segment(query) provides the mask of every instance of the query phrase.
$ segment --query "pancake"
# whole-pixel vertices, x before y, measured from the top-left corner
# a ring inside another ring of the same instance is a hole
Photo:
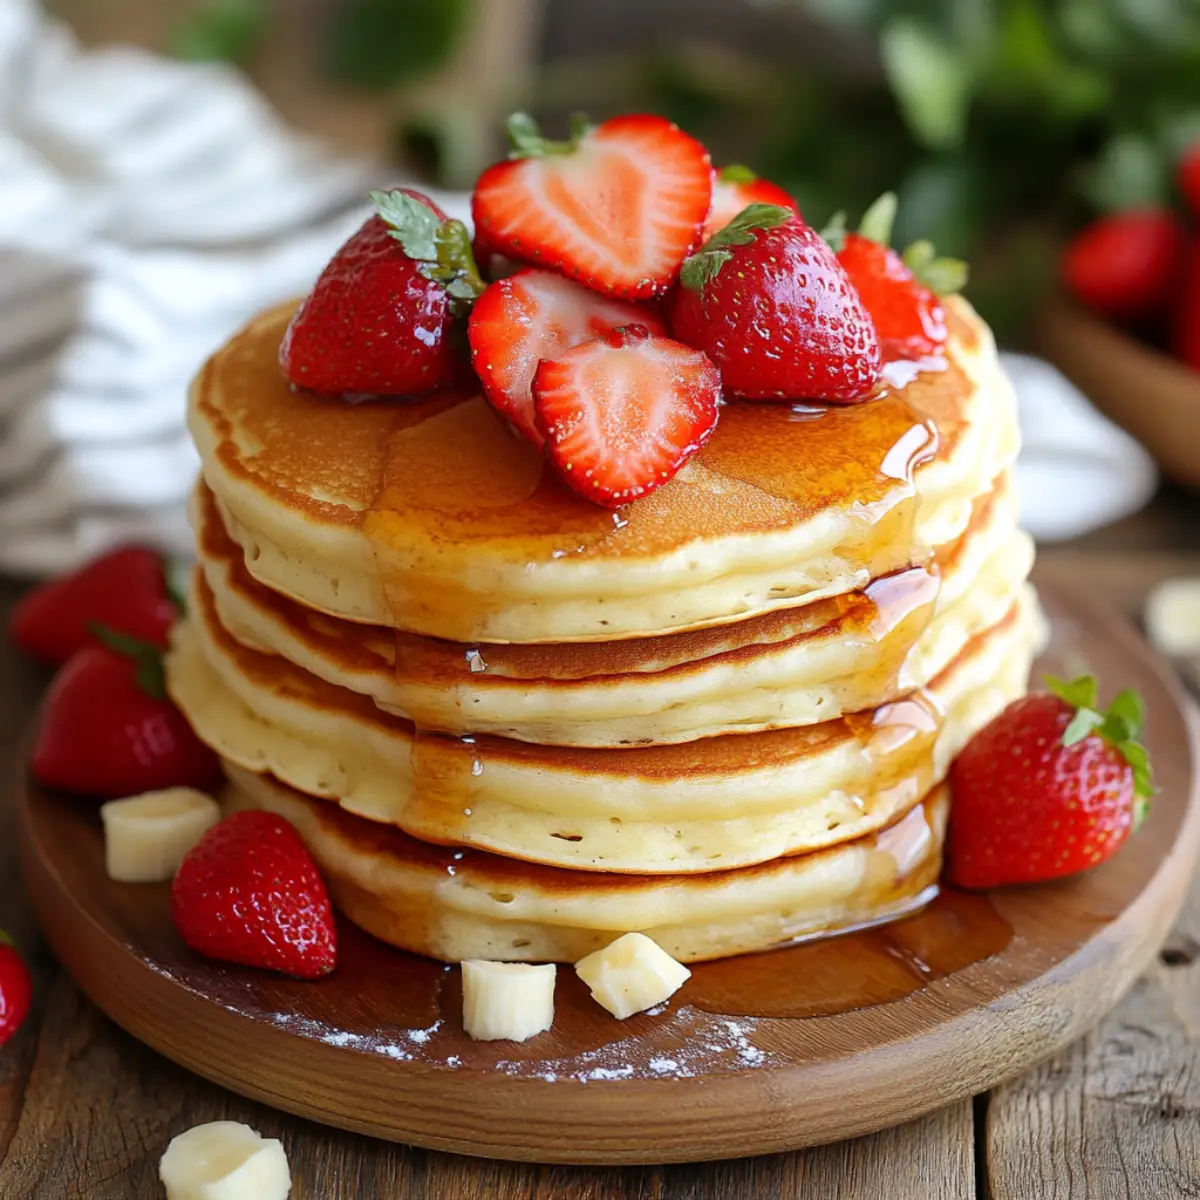
[[[381,940],[406,950],[452,962],[475,958],[508,961],[576,961],[628,931],[645,932],[677,959],[688,962],[756,951],[900,916],[932,899],[940,864],[948,805],[946,788],[939,788],[881,833],[824,851],[740,870],[680,877],[616,876],[517,863],[491,854],[436,849],[391,828],[363,820],[325,802],[311,799],[269,778],[228,763],[233,805],[274,811],[295,825],[320,867],[335,905],[352,921]]]
[[[854,593],[753,617],[740,623],[651,638],[545,646],[450,642],[353,623],[318,614],[256,582],[224,528],[210,490],[201,486],[193,503],[200,563],[222,625],[245,644],[281,655],[326,681],[369,696],[384,709],[413,720],[424,729],[458,735],[486,733],[549,745],[602,746],[681,742],[719,734],[809,724],[877,706],[930,681],[980,632],[999,621],[1020,591],[1034,558],[1031,539],[1016,528],[1014,498],[1006,476],[976,500],[967,528],[953,543],[940,549],[930,564],[889,575]]]
[[[328,615],[459,642],[565,642],[649,636],[738,620],[863,588],[872,580],[926,561],[930,547],[951,544],[968,525],[974,501],[1012,461],[1018,445],[1014,400],[989,332],[965,301],[950,300],[945,370],[928,370],[861,405],[820,407],[767,403],[727,404],[711,442],[671,482],[617,513],[598,508],[561,486],[532,447],[516,438],[480,396],[466,391],[406,402],[351,404],[290,392],[277,367],[278,347],[293,305],[276,308],[255,319],[205,365],[190,392],[189,423],[228,532],[243,549],[247,568],[264,585]]]
[[[382,712],[366,697],[325,682],[280,658],[247,648],[224,631],[202,578],[198,577],[190,619],[178,627],[166,663],[169,690],[200,736],[222,756],[251,771],[269,773],[303,792],[338,802],[346,809],[428,841],[477,848],[518,859],[592,871],[654,873],[710,872],[754,864],[859,837],[890,822],[944,776],[949,762],[973,732],[1024,690],[1041,627],[1032,595],[1023,596],[995,625],[977,636],[928,687],[881,709],[799,729],[711,738],[679,746],[610,750],[540,747],[488,736],[458,739],[417,731],[410,722]]]

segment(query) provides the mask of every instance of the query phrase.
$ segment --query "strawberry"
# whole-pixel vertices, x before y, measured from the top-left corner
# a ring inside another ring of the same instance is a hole
[[[1149,759],[1138,739],[1144,720],[1142,700],[1130,689],[1119,694],[1105,712],[1097,709],[1097,681],[1089,675],[1068,683],[1048,678],[1049,692],[1030,695],[1011,704],[971,740],[951,768],[952,808],[946,852],[948,881],[962,887],[977,888],[1041,881],[1077,873],[1110,858],[1142,820],[1152,791]]]
[[[1177,180],[1179,188],[1193,217],[1200,221],[1200,142],[1196,142],[1188,148],[1180,158],[1177,169]]]
[[[1145,208],[1099,218],[1076,235],[1063,252],[1060,269],[1067,288],[1083,303],[1104,316],[1123,321],[1141,321],[1154,318],[1167,308],[1174,297],[1187,237],[1179,218],[1167,209]]]
[[[536,421],[531,386],[535,371],[541,359],[554,359],[580,343],[604,335],[617,326],[639,324],[660,335],[666,332],[662,319],[645,306],[599,296],[552,272],[527,268],[489,286],[472,309],[468,330],[473,364],[490,402],[539,448],[544,442]]]
[[[751,203],[765,203],[787,208],[799,213],[795,200],[778,185],[760,178],[750,168],[736,163],[714,171],[712,208],[704,229],[703,240],[707,240],[722,229]]]
[[[1195,239],[1187,251],[1180,295],[1173,314],[1172,329],[1172,344],[1175,351],[1184,362],[1196,370],[1200,370],[1200,239]]]
[[[716,427],[720,397],[720,374],[703,353],[666,338],[652,335],[643,324],[617,328],[604,337],[580,344],[555,360],[543,360],[534,375],[533,392],[538,421],[546,439],[551,459],[568,485],[593,502],[612,508],[647,494],[670,479],[704,445]]]
[[[46,786],[109,799],[172,786],[205,787],[220,776],[219,762],[214,752],[198,740],[184,716],[167,697],[158,649],[122,635],[96,628],[103,644],[85,646],[59,671],[48,690],[31,760],[32,774]]]
[[[303,979],[317,979],[332,972],[337,962],[336,931],[326,887],[309,852],[293,826],[282,817],[265,811],[242,811],[229,816],[207,832],[182,861],[172,886],[172,914],[181,938],[191,949],[209,958],[275,971]]]
[[[471,202],[478,241],[491,252],[559,271],[604,294],[643,299],[666,292],[683,261],[700,240],[712,199],[712,171],[707,150],[664,117],[628,114],[591,127],[583,118],[574,118],[568,142],[544,140],[535,122],[525,114],[515,114],[507,124],[514,149],[510,160],[493,165],[480,176]]]
[[[857,232],[844,232],[840,213],[823,234],[837,252],[838,259],[852,281],[875,325],[883,360],[917,359],[940,352],[947,338],[945,312],[938,294],[959,291],[966,281],[966,265],[953,259],[935,258],[932,246],[927,240],[914,243],[900,256],[889,245],[897,202],[894,193],[885,193],[867,210]]]
[[[673,334],[681,340],[704,351],[720,369],[726,393],[749,399],[822,399],[836,403],[851,403],[868,398],[875,386],[880,366],[880,350],[874,326],[847,274],[826,242],[789,208],[756,203],[746,209],[685,262],[668,316]]]
[[[280,350],[281,371],[293,386],[317,393],[355,397],[417,394],[458,382],[464,373],[460,352],[452,333],[456,317],[484,287],[471,254],[469,234],[461,222],[450,220],[429,198],[409,189],[370,193],[377,212],[337,252],[288,326]]]
[[[30,1010],[32,995],[32,982],[28,968],[5,931],[0,930],[0,1046],[4,1045],[22,1025]]]
[[[109,552],[75,572],[32,589],[15,608],[10,623],[10,636],[23,651],[48,664],[59,665],[85,646],[96,642],[89,626],[99,624],[161,648],[166,646],[167,636],[178,612],[170,596],[161,555],[147,548],[131,546]]]

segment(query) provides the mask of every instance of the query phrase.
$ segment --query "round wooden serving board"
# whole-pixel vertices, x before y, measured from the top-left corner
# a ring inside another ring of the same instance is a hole
[[[461,1032],[458,971],[392,950],[344,926],[340,967],[330,980],[308,984],[202,961],[181,944],[170,921],[168,885],[116,885],[105,877],[101,830],[92,804],[24,787],[19,797],[23,863],[33,904],[54,952],[101,1009],[132,1034],[193,1071],[247,1095],[305,1117],[377,1136],[467,1154],[559,1163],[617,1163],[703,1160],[779,1151],[854,1136],[911,1118],[999,1083],[1059,1049],[1097,1022],[1146,965],[1170,927],[1184,895],[1200,840],[1195,748],[1185,702],[1170,675],[1126,624],[1077,595],[1045,591],[1054,642],[1042,666],[1059,671],[1095,670],[1110,688],[1135,684],[1148,702],[1150,744],[1162,790],[1142,831],[1112,861],[1077,879],[978,897],[944,896],[927,912],[894,926],[701,967],[665,1009],[617,1023],[590,1000],[570,969],[560,969],[554,1030],[526,1044],[472,1042]]]

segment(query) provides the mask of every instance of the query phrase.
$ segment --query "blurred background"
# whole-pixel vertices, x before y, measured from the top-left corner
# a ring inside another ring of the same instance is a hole
[[[711,146],[715,163],[743,162],[791,191],[814,226],[844,208],[853,222],[882,190],[899,193],[898,246],[921,236],[972,266],[967,295],[994,325],[1018,384],[1027,447],[1021,478],[1030,525],[1044,539],[1075,537],[1143,508],[1164,474],[1174,485],[1153,504],[1171,528],[1200,528],[1191,488],[1200,487],[1200,127],[1200,0],[275,0],[0,0],[0,569],[26,574],[62,569],[120,534],[186,545],[178,508],[193,461],[179,420],[186,377],[208,350],[262,303],[303,290],[358,219],[367,186],[416,177],[446,190],[453,209],[482,167],[502,154],[501,119],[517,106],[536,113],[552,133],[578,108],[598,118],[635,108],[666,113]]]

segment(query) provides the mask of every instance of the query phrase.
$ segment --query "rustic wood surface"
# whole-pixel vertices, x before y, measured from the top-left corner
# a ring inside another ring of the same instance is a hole
[[[1160,958],[1100,1028],[1022,1079],[900,1128],[813,1151],[710,1165],[579,1169],[489,1163],[377,1142],[276,1113],[187,1074],[125,1035],[94,1009],[53,963],[31,927],[17,874],[10,811],[0,806],[0,915],[34,963],[37,987],[34,1015],[0,1056],[0,1196],[17,1200],[130,1200],[156,1196],[156,1163],[170,1136],[197,1122],[222,1118],[241,1119],[284,1140],[295,1174],[294,1200],[609,1200],[757,1200],[761,1196],[819,1200],[975,1200],[1143,1200],[1200,1195],[1200,888],[1196,888]],[[1143,513],[1067,548],[1044,550],[1043,570],[1088,583],[1117,607],[1135,615],[1149,585],[1187,569],[1200,574],[1200,500],[1169,492]],[[44,678],[0,643],[0,743],[4,765],[13,768],[18,740]],[[7,611],[19,588],[0,581],[0,611]]]
[[[295,1200],[754,1200],[986,1200],[1162,1200],[1200,1195],[1200,890],[1196,887],[1157,963],[1094,1032],[1022,1079],[900,1128],[807,1152],[693,1167],[640,1167],[582,1170],[481,1162],[376,1142],[283,1116],[190,1076],[126,1036],[96,1011],[56,967],[33,932],[18,880],[10,811],[0,803],[0,917],[34,961],[37,993],[34,1012],[23,1031],[0,1053],[0,1196],[8,1200],[138,1200],[158,1196],[156,1163],[170,1136],[194,1123],[220,1118],[240,1119],[285,1142],[293,1168]],[[1144,512],[1066,548],[1043,552],[1042,567],[1091,586],[1114,606],[1133,615],[1155,581],[1184,572],[1200,574],[1200,500],[1169,491]],[[361,152],[386,142],[387,116],[378,102],[301,87],[284,54],[269,48],[270,61],[255,72],[288,116]],[[192,0],[56,0],[90,42],[118,35],[149,45],[159,44],[167,14],[192,7]],[[45,678],[0,643],[0,768],[13,769],[18,740]],[[0,580],[0,616],[7,612],[20,589]]]

